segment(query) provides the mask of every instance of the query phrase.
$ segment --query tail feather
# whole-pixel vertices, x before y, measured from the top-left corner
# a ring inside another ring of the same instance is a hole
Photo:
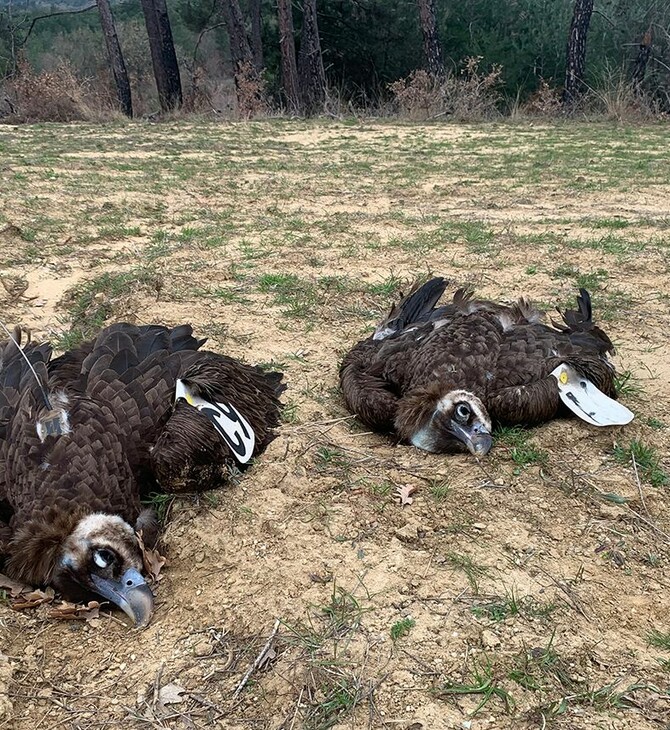
[[[400,332],[411,324],[424,322],[429,319],[437,303],[447,287],[448,281],[442,277],[434,277],[420,286],[418,282],[414,285],[408,295],[402,298],[397,304],[393,306],[385,319],[380,322],[375,331],[373,339],[380,340]]]
[[[581,287],[577,301],[578,310],[567,310],[561,313],[564,324],[551,319],[552,324],[562,331],[570,335],[570,339],[579,342],[587,338],[592,345],[596,341],[598,350],[603,354],[608,353],[615,354],[614,346],[608,335],[598,326],[593,322],[591,298],[589,292]]]

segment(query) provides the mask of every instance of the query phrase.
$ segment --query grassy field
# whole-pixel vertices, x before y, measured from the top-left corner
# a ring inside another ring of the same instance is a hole
[[[167,517],[162,549],[169,561],[157,591],[157,614],[146,632],[134,632],[116,614],[86,623],[49,620],[48,606],[18,613],[0,604],[0,687],[0,728],[182,728],[467,730],[667,728],[670,721],[670,207],[670,132],[667,126],[630,127],[592,124],[445,126],[276,121],[263,123],[0,127],[0,311],[6,324],[23,323],[64,349],[109,321],[192,323],[215,350],[284,370],[289,387],[281,432],[264,456],[238,482],[199,496],[155,500]],[[492,453],[480,462],[469,456],[436,457],[367,432],[346,413],[337,389],[337,364],[415,277],[430,273],[474,285],[480,294],[508,301],[524,293],[549,311],[572,302],[580,286],[592,291],[595,315],[616,343],[621,397],[638,417],[625,429],[595,430],[580,422],[560,420],[532,430],[500,430]],[[279,619],[277,638],[238,695],[235,691]],[[412,504],[401,507],[395,496],[402,487],[415,487]]]

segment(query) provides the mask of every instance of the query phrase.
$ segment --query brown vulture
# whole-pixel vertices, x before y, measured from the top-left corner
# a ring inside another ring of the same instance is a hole
[[[195,339],[189,325],[174,327],[115,324],[101,331],[97,337],[53,359],[51,344],[28,342],[21,348],[22,332],[17,328],[0,346],[0,559],[8,576],[32,585],[51,585],[65,597],[78,602],[99,595],[117,605],[143,626],[153,611],[153,596],[143,577],[143,555],[135,532],[142,530],[145,543],[156,540],[158,526],[153,510],[142,508],[141,497],[154,489],[169,492],[216,487],[236,467],[242,468],[267,447],[279,422],[281,373],[268,373],[221,354],[199,350],[206,340]]]
[[[523,298],[510,306],[475,299],[471,290],[458,289],[449,304],[437,305],[448,284],[444,278],[433,278],[421,286],[416,285],[390,312],[370,337],[358,343],[345,357],[340,369],[340,383],[346,406],[366,424],[379,431],[394,432],[404,441],[431,452],[469,451],[481,456],[492,447],[491,424],[538,424],[571,411],[593,425],[627,424],[634,415],[615,400],[615,372],[607,354],[615,352],[609,337],[592,320],[590,295],[581,288],[576,310],[562,313],[562,322],[543,323],[544,315]]]

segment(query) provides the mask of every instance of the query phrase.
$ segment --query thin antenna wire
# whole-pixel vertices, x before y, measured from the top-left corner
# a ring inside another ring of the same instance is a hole
[[[13,335],[4,323],[5,322],[0,321],[0,325],[4,330],[9,338],[17,348],[29,367],[40,389],[47,407],[52,411],[53,407],[50,402],[47,391],[43,386],[32,364],[22,348]]]

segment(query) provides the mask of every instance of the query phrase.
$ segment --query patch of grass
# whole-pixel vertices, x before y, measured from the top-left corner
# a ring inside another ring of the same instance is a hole
[[[578,274],[578,269],[572,265],[565,263],[561,263],[556,268],[549,272],[549,276],[554,279],[570,279],[575,278]]]
[[[416,621],[410,617],[406,617],[396,622],[391,626],[390,633],[391,637],[394,642],[400,638],[409,634],[412,628],[416,625]]]
[[[293,291],[299,284],[299,278],[293,274],[266,274],[259,277],[258,282],[259,291],[266,293],[273,292],[287,294]]]
[[[317,472],[324,474],[324,473],[333,474],[341,476],[348,476],[352,469],[351,460],[346,453],[336,447],[328,445],[318,447],[315,453],[314,462]]]
[[[609,278],[608,272],[604,269],[598,269],[592,272],[582,272],[576,267],[570,264],[562,263],[549,273],[550,277],[556,279],[564,279],[573,280],[575,284],[578,288],[584,288],[591,292],[600,289],[602,282]]]
[[[359,633],[362,617],[367,610],[353,594],[334,584],[328,602],[321,606],[313,606],[305,621],[294,624],[284,623],[289,633],[284,640],[301,650],[306,673],[307,691],[301,694],[303,701],[300,706],[303,721],[300,726],[312,730],[325,730],[332,727],[352,713],[356,706],[369,696],[370,685],[348,668],[347,647],[351,646],[352,639]]]
[[[359,628],[362,616],[366,611],[355,596],[343,588],[334,584],[329,603],[319,609],[326,620],[326,635],[331,638],[340,637]]]
[[[471,718],[480,712],[494,697],[502,701],[507,712],[511,712],[515,705],[514,699],[508,691],[502,687],[491,662],[486,655],[480,660],[474,659],[469,673],[464,682],[447,682],[437,690],[439,696],[453,696],[472,695],[481,696],[481,700],[476,707],[470,714]]]
[[[209,296],[210,296],[223,302],[231,304],[233,303],[246,304],[250,304],[250,299],[240,292],[238,289],[230,287],[218,287],[209,292]]]
[[[556,609],[556,604],[544,604],[537,601],[531,596],[520,597],[513,588],[505,591],[504,596],[491,601],[476,605],[471,608],[472,613],[479,618],[484,618],[494,622],[499,622],[513,616],[522,615],[529,617],[546,617]]]
[[[594,308],[598,313],[598,319],[606,321],[612,321],[620,318],[633,309],[633,297],[629,294],[621,290],[609,289],[609,290],[600,292],[594,304]]]
[[[628,220],[617,218],[602,218],[598,219],[590,219],[588,222],[593,229],[605,229],[620,230],[629,227],[630,223]]]
[[[575,277],[575,283],[578,288],[583,288],[590,292],[596,291],[601,288],[602,283],[610,277],[607,271],[603,269],[597,269],[596,271],[585,273],[578,273]]]
[[[367,483],[371,492],[374,496],[383,497],[387,497],[394,493],[394,485],[389,481],[384,481],[379,482],[375,481]]]
[[[647,641],[649,645],[669,651],[670,651],[670,632],[665,633],[653,628],[647,635]]]
[[[549,456],[548,452],[540,448],[529,442],[530,435],[528,431],[518,426],[512,427],[501,427],[497,428],[494,434],[496,445],[507,447],[510,456],[513,462],[518,465],[518,470],[514,470],[516,474],[520,473],[521,467],[525,467],[533,464],[544,465],[548,462]]]
[[[310,699],[307,710],[304,714],[304,730],[326,730],[340,723],[346,716],[351,714],[356,706],[365,698],[365,690],[358,677],[340,667],[333,665],[321,668],[319,685],[315,689],[314,694]]]
[[[667,424],[663,421],[654,417],[650,417],[646,419],[647,425],[651,428],[655,430],[664,430],[667,428]]]
[[[290,424],[294,424],[299,422],[298,405],[295,401],[287,400],[283,405],[281,409],[281,419],[283,423]]]
[[[488,571],[486,566],[477,565],[471,557],[454,552],[449,552],[446,556],[446,561],[451,567],[464,573],[475,595],[479,593],[479,579],[486,575]]]
[[[439,503],[444,502],[448,497],[451,492],[451,485],[445,480],[432,480],[429,486],[429,491],[434,500]]]
[[[637,439],[631,441],[628,446],[615,445],[614,450],[614,457],[617,464],[628,465],[634,461],[640,475],[646,479],[652,486],[656,487],[667,486],[670,482],[670,478],[667,472],[662,468],[659,457],[654,447],[646,445],[641,441]]]
[[[643,393],[643,388],[638,378],[630,370],[626,370],[620,373],[616,373],[614,380],[615,389],[618,395],[622,395],[630,397],[639,398]]]
[[[650,690],[654,692],[661,692],[656,686],[645,683],[636,683],[619,690],[622,680],[618,679],[611,683],[600,687],[590,687],[585,690],[572,693],[551,704],[548,709],[549,714],[555,716],[565,714],[571,706],[588,706],[599,712],[608,712],[615,710],[635,709],[639,707],[639,703],[631,695],[637,690]]]
[[[67,292],[64,301],[71,320],[71,329],[54,340],[55,349],[67,349],[94,335],[106,322],[120,302],[125,302],[128,296],[139,291],[153,290],[158,292],[161,284],[152,268],[137,268],[126,272],[106,272],[95,278],[84,282]]]
[[[367,292],[376,296],[382,297],[386,300],[391,298],[397,295],[402,285],[402,279],[391,273],[387,278],[378,283],[367,285]]]
[[[151,492],[146,498],[142,500],[142,504],[152,508],[156,514],[157,518],[161,524],[164,524],[172,504],[175,498],[174,494],[159,493]]]
[[[288,317],[300,319],[310,319],[310,327],[314,325],[312,320],[319,302],[317,287],[313,284],[300,278],[293,274],[279,274],[263,274],[258,280],[258,289],[264,293],[270,293],[274,295],[274,304],[283,308],[281,313]]]

